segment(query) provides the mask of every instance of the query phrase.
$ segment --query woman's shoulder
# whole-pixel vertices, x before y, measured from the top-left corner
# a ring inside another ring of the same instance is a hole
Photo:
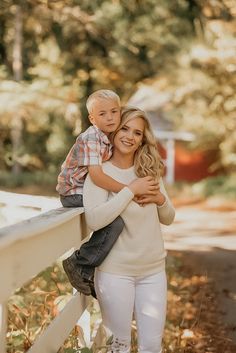
[[[135,171],[133,166],[127,169],[123,169],[116,166],[110,161],[105,161],[102,166],[104,173],[110,176],[116,180],[122,183],[126,184],[130,182],[136,178]]]
[[[108,175],[113,176],[117,174],[117,171],[115,167],[110,161],[105,161],[107,162],[103,162],[102,165],[103,172]]]
[[[119,174],[127,174],[132,173],[130,174],[134,173],[134,166],[127,168],[120,168],[116,166],[109,160],[105,162],[102,165],[103,170],[106,171],[110,171],[115,172]]]

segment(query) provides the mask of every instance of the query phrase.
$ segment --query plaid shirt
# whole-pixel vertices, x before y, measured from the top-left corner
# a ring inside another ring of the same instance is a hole
[[[112,153],[112,145],[109,140],[107,136],[99,129],[95,126],[90,126],[85,132],[80,134],[77,138],[75,144],[73,145],[61,167],[61,171],[58,177],[58,183],[56,189],[58,193],[65,196],[70,195],[83,193],[83,187],[85,178],[88,172],[88,166],[97,165],[101,165],[103,161],[107,160],[111,157]]]

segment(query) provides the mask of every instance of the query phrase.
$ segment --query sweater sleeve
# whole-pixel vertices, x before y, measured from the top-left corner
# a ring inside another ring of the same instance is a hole
[[[163,194],[165,197],[165,201],[161,206],[157,206],[158,213],[160,222],[161,223],[165,225],[169,225],[173,222],[175,215],[175,210],[169,198],[165,189],[164,184],[162,179],[160,179],[160,190]]]
[[[124,187],[120,192],[110,199],[108,199],[109,192],[108,191],[97,186],[93,183],[89,175],[87,175],[84,185],[83,196],[85,212],[85,218],[87,224],[91,230],[95,231],[104,227],[109,224],[122,213],[129,203],[133,199],[134,195],[128,187]]]

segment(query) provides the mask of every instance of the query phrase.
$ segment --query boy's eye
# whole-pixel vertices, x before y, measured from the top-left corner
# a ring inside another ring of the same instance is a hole
[[[124,126],[120,128],[122,129],[120,130],[125,130],[125,132],[128,128]]]

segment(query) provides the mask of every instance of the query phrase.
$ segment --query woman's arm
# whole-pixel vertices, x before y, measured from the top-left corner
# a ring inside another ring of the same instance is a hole
[[[133,198],[134,196],[133,192],[127,187],[124,187],[122,190],[109,200],[108,199],[108,191],[97,186],[93,183],[89,175],[87,175],[84,186],[83,197],[84,202],[85,214],[86,221],[89,227],[94,231],[102,228],[111,223],[114,219],[118,217],[127,206]]]
[[[159,206],[157,204],[157,208],[159,216],[160,223],[164,224],[165,225],[169,225],[173,222],[175,215],[175,210],[171,202],[165,189],[164,184],[162,179],[160,179],[160,192],[164,195],[165,199],[164,203],[163,204]]]
[[[117,193],[122,190],[125,186],[127,186],[134,192],[131,185],[135,184],[136,194],[140,195],[145,194],[154,195],[158,189],[158,188],[157,184],[153,178],[149,176],[149,177],[138,178],[134,181],[128,185],[120,183],[105,173],[104,172],[101,165],[94,165],[92,166],[88,166],[89,175],[93,183],[97,186],[106,190],[111,191]]]

